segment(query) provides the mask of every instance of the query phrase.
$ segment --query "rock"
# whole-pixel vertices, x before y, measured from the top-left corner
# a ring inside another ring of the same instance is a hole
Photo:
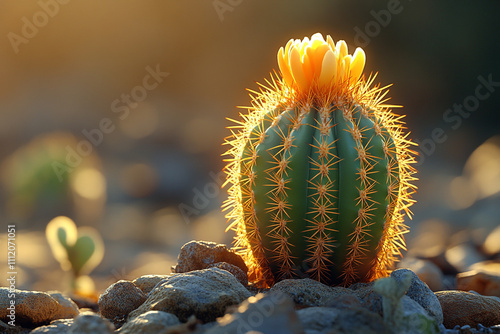
[[[443,278],[443,290],[457,290],[456,277],[456,275],[444,275]]]
[[[339,309],[319,307],[311,307],[297,311],[298,316],[300,321],[307,332],[316,331],[320,333],[361,333],[365,334],[388,333],[392,333],[391,329],[385,324],[381,316],[362,307],[356,307],[345,309]]]
[[[485,241],[483,245],[483,248],[485,252],[489,255],[494,255],[500,253],[500,226],[498,226],[491,232],[490,232]]]
[[[487,297],[472,293],[461,291],[442,291],[435,293],[442,307],[444,319],[443,323],[446,328],[453,328],[457,325],[461,326],[468,325],[475,327],[479,324],[486,326],[492,326],[500,324],[500,301],[492,297]]]
[[[478,252],[474,246],[469,243],[463,243],[452,247],[446,250],[445,256],[448,262],[456,268],[459,272],[463,272],[469,270],[469,267],[476,263],[484,260],[484,256]]]
[[[145,295],[147,295],[159,282],[168,277],[170,276],[168,275],[144,275],[132,281],[132,283],[140,289],[142,290]]]
[[[244,272],[238,267],[234,265],[224,262],[220,262],[209,265],[207,268],[209,268],[213,267],[222,269],[227,271],[234,275],[242,285],[247,286],[248,284],[248,277],[246,273]]]
[[[113,321],[127,318],[129,313],[137,308],[146,301],[146,296],[143,291],[133,284],[131,281],[121,280],[108,287],[104,293],[99,298],[98,305],[102,316]]]
[[[353,295],[352,291],[346,288],[340,287],[331,287],[314,280],[307,278],[302,279],[287,279],[277,282],[268,292],[275,292],[277,291],[288,295],[296,304],[304,306],[328,306],[331,304],[331,300],[343,295]]]
[[[69,334],[113,334],[114,330],[114,326],[107,320],[102,318],[97,314],[92,312],[83,312],[75,318],[73,323],[67,332]]]
[[[44,292],[18,290],[14,290],[11,294],[15,294],[15,298],[9,298],[9,289],[7,288],[0,288],[0,320],[6,323],[10,321],[9,317],[10,313],[9,306],[11,308],[10,301],[15,299],[15,324],[25,327],[36,327],[47,324],[52,320],[62,306],[57,301],[48,294]]]
[[[439,291],[443,289],[443,273],[435,264],[430,261],[421,259],[406,257],[402,261],[398,263],[398,268],[405,268],[410,270],[414,272],[419,278],[421,280],[427,284],[432,291]]]
[[[331,329],[339,314],[339,309],[332,308],[326,307],[309,307],[297,311],[298,318],[303,327],[307,332],[314,331],[322,332],[328,329]]]
[[[500,276],[500,262],[496,261],[481,261],[483,262],[478,262],[474,264],[470,267],[471,270],[475,270],[495,275]]]
[[[494,275],[487,273],[473,270],[467,272],[461,273],[457,275],[457,289],[466,291],[473,290],[477,292],[482,295],[495,296],[500,297],[500,276]]]
[[[232,250],[228,249],[226,245],[203,241],[191,241],[182,246],[180,253],[178,257],[178,262],[176,266],[172,268],[174,273],[183,273],[195,270],[200,270],[208,268],[211,265],[220,262],[225,262],[233,265],[241,269],[247,275],[248,269],[243,259]]]
[[[194,314],[197,318],[204,322],[208,322],[215,321],[217,317],[223,316],[227,307],[241,302],[251,296],[250,292],[241,284],[240,284],[232,274],[224,270],[216,268],[208,268],[210,269],[192,271],[180,274],[173,274],[158,284],[150,293],[146,301],[138,308],[129,314],[129,320],[151,310],[155,310],[162,311],[174,314],[184,323],[190,316]]]
[[[168,313],[160,311],[150,311],[140,315],[124,324],[118,331],[119,333],[124,334],[132,334],[141,333],[145,334],[152,333],[158,333],[163,331],[169,327],[181,324],[179,320],[175,315]]]
[[[57,301],[60,306],[55,314],[54,313],[53,319],[71,319],[75,317],[80,313],[77,305],[68,297],[57,291],[49,291],[48,294]]]
[[[26,334],[31,332],[31,330],[29,329],[24,328],[18,325],[14,326],[11,326],[4,322],[0,320],[0,333],[5,334]]]
[[[457,268],[456,268],[451,264],[450,264],[446,258],[445,252],[444,251],[434,256],[422,258],[426,261],[432,262],[434,264],[439,268],[444,275],[456,275],[458,272]]]
[[[96,313],[100,312],[99,311],[99,307],[96,300],[93,298],[78,295],[74,294],[70,294],[70,296],[71,300],[75,303],[80,310],[83,309],[89,309]]]
[[[427,312],[430,316],[436,320],[438,325],[443,323],[443,314],[440,303],[433,292],[429,288],[428,286],[419,279],[417,275],[410,270],[404,269],[399,269],[392,272],[391,275],[397,281],[401,281],[402,277],[407,274],[404,273],[410,273],[412,276],[411,284],[406,293],[406,295],[415,301],[423,307]]]
[[[32,331],[31,330],[30,334],[66,334],[73,323],[73,319],[58,319],[60,320],[55,320],[50,323],[49,325],[38,327]]]
[[[350,286],[349,288],[361,302],[362,306],[370,311],[378,314],[383,317],[382,299],[381,295],[375,292],[373,288],[373,282],[370,283],[356,283]]]
[[[328,299],[328,300],[325,304],[326,307],[337,308],[346,308],[359,307],[363,307],[361,300],[361,299],[356,296],[357,295],[345,294],[347,295],[342,295],[334,296]]]
[[[261,293],[244,301],[233,314],[227,314],[222,318],[218,319],[217,325],[209,329],[205,334],[217,334],[221,333],[228,334],[251,333],[274,334],[303,334],[304,332],[294,309],[294,304],[290,298],[285,294],[274,292],[265,295]]]

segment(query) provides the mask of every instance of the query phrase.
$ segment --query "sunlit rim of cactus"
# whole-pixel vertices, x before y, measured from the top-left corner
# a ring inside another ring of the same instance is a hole
[[[280,73],[272,75],[265,85],[259,83],[259,91],[250,91],[253,106],[244,108],[249,112],[240,114],[242,120],[233,120],[237,125],[230,127],[232,134],[225,142],[229,146],[226,170],[229,197],[222,207],[228,211],[229,228],[236,232],[235,247],[244,258],[249,268],[249,279],[261,286],[271,286],[275,281],[264,249],[255,217],[253,191],[242,187],[241,165],[245,148],[252,135],[255,142],[254,149],[265,138],[264,117],[274,110],[282,112],[293,109],[300,112],[299,118],[314,109],[325,121],[333,110],[339,109],[344,110],[344,116],[353,120],[354,108],[360,108],[362,114],[376,121],[376,132],[380,133],[379,126],[384,129],[394,144],[391,156],[397,169],[397,186],[390,188],[388,197],[392,213],[384,215],[383,234],[376,246],[376,255],[365,280],[371,280],[388,275],[394,262],[401,254],[400,250],[405,248],[404,234],[409,230],[404,223],[405,214],[411,218],[410,206],[415,202],[410,198],[417,188],[413,185],[415,170],[412,165],[416,153],[410,149],[414,143],[409,140],[401,116],[392,112],[391,108],[400,106],[387,104],[388,86],[382,87],[374,82],[377,74],[364,77],[363,72],[366,58],[363,50],[358,47],[351,56],[344,41],[334,42],[330,36],[325,39],[319,33],[302,40],[290,40],[285,47],[280,48],[277,56]],[[323,205],[324,211],[318,213],[317,221],[313,218],[310,223],[321,230],[307,241],[311,264],[315,262],[314,275],[318,280],[326,274],[329,260],[328,255],[335,247],[335,240],[328,240],[325,230],[334,230],[334,222],[325,223],[320,221],[329,207]],[[287,235],[286,219],[281,222],[267,222],[273,225],[266,237],[274,239],[275,249],[269,251],[279,254],[284,264],[281,270],[282,278],[291,270],[293,259],[289,257]],[[347,251],[343,283],[347,284],[357,280],[354,267],[366,250],[359,238],[363,231],[362,227],[348,237],[352,243]],[[362,209],[359,213],[359,222],[365,223],[370,215],[371,205],[362,198],[358,198]],[[286,201],[275,201],[273,209],[286,218],[288,209]],[[368,171],[370,158],[365,150],[358,145],[358,154],[360,149],[364,152],[363,163]],[[347,129],[355,139],[359,124]],[[268,172],[270,184],[274,182],[279,192],[279,180],[272,180],[272,173]],[[357,181],[365,182],[367,176],[360,173]],[[255,138],[255,129],[260,129],[261,138]],[[253,163],[257,157],[255,149],[253,157],[248,157]],[[253,183],[252,175],[247,175],[248,183]],[[283,133],[283,142],[291,134]],[[387,159],[387,144],[384,144],[384,151]],[[337,124],[330,124],[325,128],[330,129]],[[280,153],[288,148],[281,146]]]

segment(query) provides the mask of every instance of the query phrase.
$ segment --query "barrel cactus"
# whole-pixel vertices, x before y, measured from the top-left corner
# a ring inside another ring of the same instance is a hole
[[[390,110],[397,106],[385,104],[387,88],[374,85],[376,75],[364,76],[365,52],[359,47],[351,56],[344,41],[334,42],[330,36],[325,39],[319,33],[302,40],[291,40],[277,52],[280,73],[274,74],[260,90],[251,92],[252,105],[232,129],[232,135],[225,141],[229,146],[226,170],[229,196],[224,205],[228,211],[229,227],[236,231],[235,247],[244,258],[249,268],[249,279],[261,286],[270,286],[281,279],[309,277],[330,285],[345,285],[361,281],[369,281],[387,275],[405,246],[404,235],[409,229],[404,223],[405,214],[411,217],[409,208],[414,201],[411,197],[416,188],[412,183],[415,179],[413,142],[409,140],[401,117]]]

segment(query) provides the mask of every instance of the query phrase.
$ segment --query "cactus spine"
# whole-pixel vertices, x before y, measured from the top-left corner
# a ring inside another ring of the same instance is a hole
[[[359,47],[352,56],[347,54],[347,47],[342,40],[335,45],[329,35],[326,42],[321,35],[317,34],[310,39],[290,41],[277,55],[282,77],[272,77],[268,85],[253,95],[253,105],[228,140],[230,157],[226,170],[230,187],[228,201],[224,204],[232,210],[227,215],[236,234],[236,246],[244,257],[250,270],[250,279],[263,286],[269,286],[279,279],[298,277],[310,277],[328,284],[349,284],[356,281],[369,281],[387,274],[404,245],[403,234],[408,231],[402,220],[412,202],[410,197],[416,188],[410,182],[414,180],[412,143],[404,132],[401,117],[389,111],[392,106],[383,104],[387,88],[373,87],[374,75],[367,80],[361,76],[365,60],[364,52]]]

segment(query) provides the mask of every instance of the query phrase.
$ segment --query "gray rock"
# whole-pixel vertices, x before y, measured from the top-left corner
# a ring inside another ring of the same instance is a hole
[[[395,279],[396,281],[401,282],[402,278],[406,273],[410,273],[412,276],[411,284],[406,293],[406,295],[415,301],[423,307],[427,312],[430,316],[436,320],[438,325],[443,322],[443,312],[441,308],[439,301],[433,292],[429,288],[426,284],[421,281],[417,275],[410,270],[406,269],[399,269],[392,272],[391,277]]]
[[[225,262],[233,265],[241,269],[247,275],[248,269],[243,259],[232,250],[228,249],[226,245],[203,241],[191,241],[182,246],[180,253],[178,257],[178,262],[176,266],[172,268],[174,273],[182,273],[197,270],[207,269],[209,266],[219,262]]]
[[[340,295],[329,298],[325,305],[326,307],[339,308],[364,307],[363,306],[363,305],[360,298],[359,298],[355,295],[348,294],[344,295]]]
[[[140,277],[133,280],[132,283],[142,290],[145,295],[149,294],[150,291],[161,281],[170,276],[168,275],[144,275]]]
[[[15,325],[26,327],[36,327],[47,324],[52,320],[62,306],[57,301],[48,294],[44,292],[17,290],[17,289],[12,292],[15,296],[15,298],[9,298],[9,288],[0,288],[0,320],[6,323],[10,321],[10,310],[7,308],[11,307],[10,302],[11,300],[15,300]]]
[[[102,316],[113,321],[120,319],[125,319],[129,313],[137,308],[146,301],[146,296],[143,291],[129,281],[121,280],[108,287],[104,293],[99,298],[98,305]]]
[[[57,291],[49,291],[48,294],[57,301],[60,306],[55,314],[54,313],[53,319],[71,319],[75,317],[80,313],[77,305],[68,297]]]
[[[373,288],[373,283],[358,283],[354,284],[349,288],[354,294],[361,302],[362,306],[370,311],[378,314],[383,317],[382,296],[375,292]]]
[[[179,319],[175,315],[168,313],[160,311],[150,311],[140,315],[124,324],[118,331],[119,333],[124,334],[134,334],[138,333],[147,334],[152,333],[150,334],[158,333],[172,326],[179,325],[180,323]]]
[[[224,262],[217,262],[219,263],[212,264],[207,267],[208,268],[209,268],[213,267],[222,269],[227,271],[234,275],[242,285],[247,286],[248,284],[248,278],[247,273],[243,272],[240,268],[234,265]]]
[[[172,275],[161,282],[150,292],[146,301],[138,308],[129,314],[129,320],[149,311],[156,310],[174,314],[184,323],[190,316],[194,314],[197,318],[204,322],[208,322],[215,321],[217,317],[223,316],[227,307],[241,302],[251,296],[250,292],[231,274],[224,270],[216,268],[209,268],[209,269],[193,271],[186,273]]]
[[[474,264],[485,260],[484,255],[479,252],[473,244],[469,243],[463,243],[452,247],[446,250],[445,255],[447,261],[456,268],[459,272],[463,272],[468,270]]]
[[[114,331],[114,327],[108,320],[104,319],[97,314],[90,312],[83,312],[75,318],[73,323],[67,332],[69,334],[112,334]]]
[[[320,332],[332,328],[333,324],[336,320],[340,311],[339,309],[326,307],[309,307],[297,311],[297,315],[299,320],[303,327],[307,332],[314,330]]]
[[[432,262],[428,260],[409,257],[405,257],[402,261],[398,263],[398,268],[403,268],[408,269],[414,272],[419,278],[421,280],[427,284],[429,288],[433,291],[439,291],[443,289],[443,274],[441,270],[437,265]]]
[[[354,293],[349,289],[341,287],[331,287],[314,280],[307,278],[302,279],[285,279],[275,284],[269,291],[274,292],[278,291],[287,295],[298,305],[307,306],[330,306],[334,300],[340,296],[347,295],[353,295]]]
[[[237,311],[231,314],[227,314],[222,318],[218,319],[217,325],[209,329],[205,334],[230,334],[251,333],[274,334],[303,334],[304,332],[294,309],[294,304],[290,298],[284,294],[275,292],[265,295],[261,293],[244,301],[238,308]]]
[[[14,326],[14,327],[7,324],[0,320],[0,333],[5,334],[26,334],[31,332],[31,330],[30,329],[26,329],[18,325]]]
[[[357,307],[342,309],[336,308],[312,307],[297,311],[298,316],[301,323],[306,330],[306,333],[333,333],[337,334],[346,333],[361,333],[365,334],[388,333],[392,333],[392,331],[384,322],[381,316],[362,307]]]
[[[73,319],[59,319],[61,320],[56,320],[52,321],[49,325],[38,327],[32,331],[31,330],[30,334],[66,334],[73,323]]]

